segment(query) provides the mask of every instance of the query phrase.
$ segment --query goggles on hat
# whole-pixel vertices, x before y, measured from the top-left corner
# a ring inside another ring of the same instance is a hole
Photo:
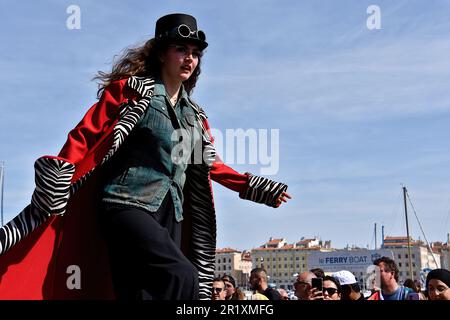
[[[178,25],[180,26],[174,28],[170,33],[171,36],[177,35],[183,38],[194,38],[199,40],[204,41],[206,40],[206,36],[204,32],[200,30],[192,31],[189,27],[189,26],[185,24]]]

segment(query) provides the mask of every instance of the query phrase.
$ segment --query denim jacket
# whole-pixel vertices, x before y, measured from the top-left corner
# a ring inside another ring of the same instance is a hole
[[[166,195],[170,191],[174,203],[176,221],[182,221],[183,188],[185,181],[185,171],[187,167],[187,161],[194,145],[196,136],[194,126],[196,127],[195,114],[190,103],[187,93],[182,86],[181,95],[176,105],[172,107],[167,99],[164,84],[159,81],[155,83],[153,97],[145,114],[128,137],[123,146],[112,159],[108,172],[112,178],[106,182],[103,191],[103,202],[116,203],[136,206],[152,212],[157,211]]]

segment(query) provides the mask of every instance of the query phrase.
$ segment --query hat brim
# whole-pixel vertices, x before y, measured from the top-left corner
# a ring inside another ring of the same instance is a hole
[[[160,41],[166,42],[177,42],[177,41],[186,43],[190,43],[198,46],[200,50],[204,51],[203,50],[207,47],[208,47],[208,43],[206,41],[195,38],[189,37],[163,37],[165,38],[160,38]]]

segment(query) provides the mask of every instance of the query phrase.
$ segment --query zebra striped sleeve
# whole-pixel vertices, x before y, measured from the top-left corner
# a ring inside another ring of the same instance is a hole
[[[285,184],[266,178],[246,173],[248,176],[248,187],[239,193],[240,198],[253,201],[259,203],[263,203],[269,206],[273,207],[277,207],[277,200],[282,193],[287,190],[288,186]]]
[[[75,171],[75,166],[68,162],[56,158],[42,157],[35,162],[35,175],[36,187],[32,197],[32,204],[49,215],[52,214],[59,214],[61,215],[65,213],[66,207],[70,192],[71,179]]]

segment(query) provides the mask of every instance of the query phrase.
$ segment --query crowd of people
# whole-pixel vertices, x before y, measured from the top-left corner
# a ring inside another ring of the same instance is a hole
[[[420,282],[408,279],[401,284],[399,282],[399,270],[395,261],[388,257],[382,257],[374,261],[374,265],[378,266],[379,272],[379,287],[374,285],[369,296],[364,296],[358,281],[353,273],[347,270],[330,273],[318,268],[303,272],[298,275],[293,285],[295,292],[295,300],[351,300],[355,301],[364,300],[450,300],[450,271],[446,269],[435,269],[428,273],[424,290],[421,289]],[[237,287],[235,279],[229,275],[214,279],[213,286],[212,300],[290,300],[288,292],[283,288],[276,289],[269,286],[267,272],[262,268],[256,268],[251,271],[249,284],[252,294],[248,297]]]

